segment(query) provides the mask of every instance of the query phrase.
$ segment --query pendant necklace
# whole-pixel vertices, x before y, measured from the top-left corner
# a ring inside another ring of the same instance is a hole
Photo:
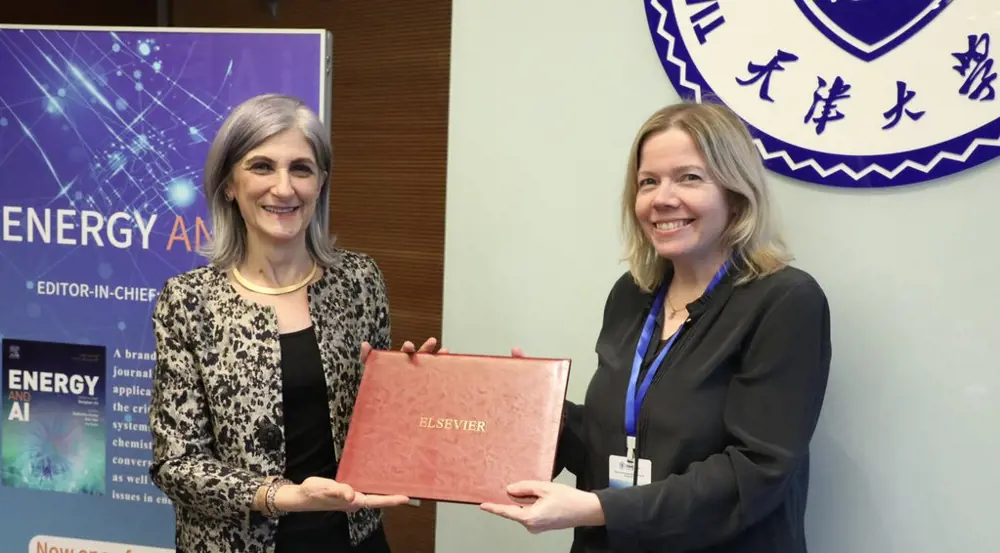
[[[667,319],[673,319],[679,311],[687,307],[679,308],[674,308],[671,301],[670,301],[669,297],[665,297],[666,305],[670,312]]]

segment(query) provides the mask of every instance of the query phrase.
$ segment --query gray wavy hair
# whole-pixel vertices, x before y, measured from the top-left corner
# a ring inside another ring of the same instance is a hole
[[[336,259],[335,239],[328,235],[328,213],[326,209],[329,193],[328,183],[332,167],[332,148],[329,134],[317,115],[299,99],[282,94],[266,94],[251,98],[234,108],[215,136],[207,157],[204,170],[204,192],[209,207],[212,226],[212,238],[202,249],[201,253],[214,265],[226,269],[236,265],[244,259],[247,249],[247,231],[245,222],[237,204],[226,199],[225,192],[236,164],[252,150],[273,136],[291,129],[299,129],[311,146],[318,166],[321,189],[314,214],[307,231],[306,243],[310,256],[321,266],[332,266]]]

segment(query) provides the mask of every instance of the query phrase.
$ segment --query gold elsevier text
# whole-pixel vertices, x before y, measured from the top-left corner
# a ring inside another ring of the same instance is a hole
[[[447,429],[452,429],[473,432],[486,432],[486,423],[482,421],[446,418],[424,417],[420,417],[418,428]]]

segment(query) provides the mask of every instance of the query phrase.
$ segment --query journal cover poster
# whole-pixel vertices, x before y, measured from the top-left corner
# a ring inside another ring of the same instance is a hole
[[[106,362],[105,348],[101,346],[3,339],[2,356],[3,393],[0,399],[0,431],[0,482],[3,486],[39,490],[97,495],[105,494],[105,384]]]
[[[10,359],[2,351],[0,443],[0,535],[5,551],[79,550],[83,543],[108,553],[164,553],[174,548],[173,505],[150,481],[152,437],[147,423],[155,358],[151,315],[161,287],[168,278],[206,263],[196,252],[212,235],[202,190],[202,172],[210,142],[233,107],[260,93],[284,93],[299,97],[320,114],[327,113],[329,56],[327,33],[307,30],[41,28],[0,26],[0,338],[19,349],[23,359]],[[30,391],[15,388],[42,382],[29,370],[101,376],[92,404],[84,395]],[[102,372],[92,373],[81,364],[58,368],[69,355],[57,343],[81,353],[92,347],[104,349]],[[44,342],[41,365],[29,365],[24,356],[30,342]]]

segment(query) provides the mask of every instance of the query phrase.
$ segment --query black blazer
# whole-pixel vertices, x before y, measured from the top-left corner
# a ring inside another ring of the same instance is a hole
[[[734,288],[732,276],[726,276],[714,290],[688,306],[689,320],[653,380],[637,417],[638,456],[653,463],[650,485],[609,489],[609,455],[625,456],[625,399],[638,337],[655,296],[641,291],[627,273],[618,280],[607,298],[602,328],[595,347],[599,363],[582,405],[567,404],[566,419],[559,450],[557,472],[564,467],[576,475],[578,488],[596,492],[605,513],[606,527],[575,529],[572,553],[621,552],[806,553],[804,521],[809,473],[809,444],[823,404],[831,359],[830,314],[824,291],[808,273],[789,267],[762,279]],[[657,324],[644,367],[655,357],[662,324]]]

